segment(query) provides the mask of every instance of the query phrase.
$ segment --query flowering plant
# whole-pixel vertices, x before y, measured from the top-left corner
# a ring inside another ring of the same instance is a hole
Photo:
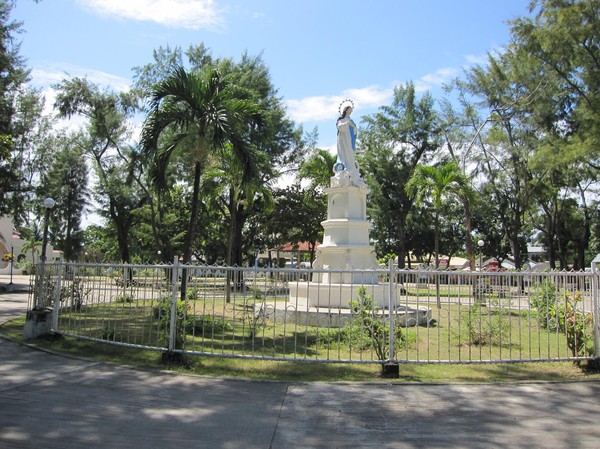
[[[580,292],[573,293],[565,291],[564,301],[558,302],[549,309],[548,315],[551,323],[562,333],[566,336],[567,344],[574,357],[591,355],[592,351],[588,344],[592,341],[593,330],[592,327],[593,321],[591,313],[583,311],[581,305],[583,298]]]
[[[3,254],[2,261],[7,262],[11,262],[15,260],[15,258],[14,254],[10,253]]]

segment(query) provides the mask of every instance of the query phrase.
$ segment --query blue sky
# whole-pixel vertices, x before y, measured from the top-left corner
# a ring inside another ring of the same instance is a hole
[[[238,60],[245,50],[251,55],[262,54],[264,62],[269,66],[273,82],[287,106],[290,117],[310,131],[318,125],[320,148],[332,148],[335,143],[335,121],[340,100],[351,97],[356,105],[354,117],[359,123],[361,115],[375,112],[378,107],[389,103],[394,86],[413,81],[419,91],[429,90],[435,97],[440,97],[442,84],[459,75],[465,67],[483,60],[488,52],[499,49],[509,42],[509,28],[506,21],[527,14],[528,0],[234,0],[43,0],[37,4],[32,0],[18,0],[11,18],[23,22],[21,54],[32,71],[32,84],[43,89],[67,76],[85,76],[93,82],[116,90],[127,89],[132,75],[132,68],[152,62],[152,51],[162,46],[187,48],[191,44],[205,43],[215,57],[231,57]],[[47,90],[49,102],[53,101],[51,92]]]

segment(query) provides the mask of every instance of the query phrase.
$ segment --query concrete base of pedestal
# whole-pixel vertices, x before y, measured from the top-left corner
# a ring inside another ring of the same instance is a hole
[[[354,283],[343,284],[329,283],[308,283],[298,282],[290,285],[290,299],[293,303],[296,299],[300,299],[310,307],[325,307],[346,308],[350,308],[350,301],[357,299],[361,285]],[[389,308],[390,304],[389,289],[389,285],[385,284],[376,284],[372,285],[364,285],[367,295],[371,295],[380,308]],[[393,308],[401,303],[400,292],[394,291],[392,294],[392,300],[391,307]]]
[[[273,320],[278,324],[295,323],[305,326],[313,326],[325,328],[339,328],[351,323],[353,316],[352,311],[349,307],[350,300],[357,298],[359,285],[330,285],[298,282],[290,285],[290,296],[289,301],[263,304],[255,312]],[[402,327],[425,326],[429,325],[432,317],[431,308],[408,306],[404,300],[404,305],[400,305],[400,298],[398,294],[392,306],[396,324]],[[389,291],[389,286],[385,285],[366,286],[368,295],[377,292],[377,298],[380,309],[379,314],[383,317],[389,317],[388,299],[386,295]]]

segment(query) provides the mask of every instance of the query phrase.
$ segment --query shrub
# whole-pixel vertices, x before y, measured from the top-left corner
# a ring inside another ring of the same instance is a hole
[[[98,338],[103,340],[114,341],[115,339],[115,333],[116,335],[115,329],[111,329],[108,325],[106,325],[101,332],[98,337]]]
[[[85,288],[84,284],[80,279],[75,279],[72,283],[62,284],[59,295],[60,307],[69,307],[74,312],[80,312],[87,296],[91,292],[91,288]],[[51,308],[54,306],[55,298],[58,286],[54,279],[47,273],[42,284],[43,292],[40,292],[45,300],[45,307]]]
[[[510,334],[510,321],[508,313],[500,309],[496,310],[487,309],[485,314],[480,304],[474,304],[468,308],[468,310],[462,314],[461,321],[466,325],[463,327],[467,330],[469,343],[478,346],[483,346],[487,345],[494,346],[499,346],[503,344],[502,338]]]
[[[133,297],[132,295],[127,294],[125,295],[118,296],[115,298],[115,302],[121,304],[125,304],[125,303],[129,304],[134,302]]]
[[[153,317],[159,320],[159,328],[164,339],[168,341],[170,334],[172,297],[165,297],[160,300],[158,304],[153,307]],[[185,342],[186,336],[186,328],[187,303],[179,299],[177,301],[177,312],[175,323],[175,348],[182,348]]]
[[[22,270],[22,274],[33,274],[34,272],[34,266],[33,262],[25,260],[21,260],[23,261],[18,261],[16,265],[16,268]]]
[[[187,290],[186,295],[186,300],[189,301],[194,301],[198,299],[199,295],[199,290],[196,288],[191,288]]]
[[[317,344],[329,346],[341,345],[362,350],[373,348],[380,360],[384,361],[395,357],[395,353],[390,356],[389,327],[390,319],[382,314],[380,308],[376,303],[371,295],[367,295],[365,287],[360,287],[356,300],[349,301],[352,312],[352,318],[350,322],[341,328],[326,328],[320,329],[317,335]],[[405,346],[409,343],[399,324],[394,328],[394,352],[400,348]],[[410,335],[410,343],[416,342],[416,335]]]
[[[350,323],[341,328],[319,328],[317,336],[317,344],[330,347],[340,345],[355,348],[362,350],[368,349],[371,345],[371,340],[369,335],[362,326]]]
[[[211,334],[218,332],[232,331],[233,327],[229,322],[222,319],[217,319],[211,315],[204,315],[200,316],[191,316],[186,319],[185,328],[186,333],[190,333],[198,335]]]
[[[557,300],[557,294],[556,287],[548,278],[540,284],[534,292],[530,300],[530,306],[537,309],[540,326],[545,329],[550,329],[549,323],[550,321],[549,313],[551,309],[555,307]]]
[[[548,311],[549,322],[553,327],[565,335],[568,347],[571,351],[573,357],[592,355],[593,351],[588,345],[592,340],[592,326],[593,322],[592,315],[583,311],[578,308],[578,303],[582,302],[583,298],[580,292],[572,293],[568,291],[565,292],[564,301],[554,304]]]
[[[390,321],[383,316],[372,295],[367,295],[365,287],[361,286],[359,289],[357,299],[349,301],[353,316],[350,326],[346,331],[351,338],[359,337],[359,341],[368,341],[375,351],[379,359],[383,361],[394,358],[396,354],[390,354],[390,343],[389,338],[390,332],[389,323]],[[405,342],[400,326],[396,326],[394,334],[395,340],[399,344],[394,347],[396,348]]]

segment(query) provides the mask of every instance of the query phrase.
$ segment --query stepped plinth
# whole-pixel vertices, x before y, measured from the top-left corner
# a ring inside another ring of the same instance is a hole
[[[325,190],[328,197],[327,219],[321,223],[325,232],[322,243],[317,250],[317,257],[313,265],[314,271],[312,282],[298,282],[290,285],[290,300],[305,303],[310,307],[324,308],[322,307],[349,308],[350,302],[358,296],[359,287],[364,286],[381,308],[387,308],[396,306],[400,303],[400,292],[393,291],[390,299],[389,284],[379,284],[379,273],[374,249],[369,240],[369,232],[371,225],[367,219],[366,210],[368,190],[363,184],[357,186],[345,181],[342,173],[332,177],[331,187]]]
[[[316,273],[316,282],[323,284],[374,285],[378,283],[377,273],[365,270],[375,270],[377,266],[374,248],[369,241],[369,231],[371,226],[367,219],[366,212],[366,199],[369,189],[352,185],[330,187],[324,191],[328,197],[327,219],[323,221],[324,235],[322,243],[317,250],[317,256],[313,268],[326,271]],[[332,185],[336,185],[333,177]],[[309,299],[309,305],[313,302]]]

